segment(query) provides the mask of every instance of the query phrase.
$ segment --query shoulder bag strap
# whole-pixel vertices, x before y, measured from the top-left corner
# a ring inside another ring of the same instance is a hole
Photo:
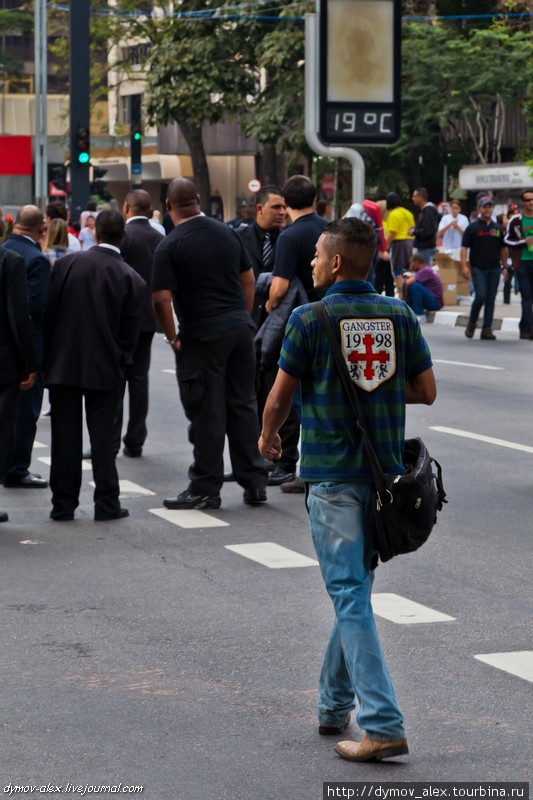
[[[310,306],[327,335],[330,342],[332,354],[345,391],[357,421],[357,426],[361,433],[363,444],[371,465],[375,483],[379,492],[385,489],[384,474],[379,461],[363,423],[363,418],[357,392],[349,373],[337,339],[330,320],[323,302],[319,301],[311,304]]]

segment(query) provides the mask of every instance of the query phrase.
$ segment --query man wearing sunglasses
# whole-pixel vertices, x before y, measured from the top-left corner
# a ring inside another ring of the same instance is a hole
[[[495,300],[503,269],[504,280],[508,280],[507,263],[508,252],[504,240],[504,229],[492,219],[494,205],[492,198],[483,195],[478,202],[479,217],[467,227],[463,236],[461,250],[462,273],[465,278],[473,281],[475,294],[470,313],[469,321],[465,330],[465,336],[471,339],[474,335],[479,314],[484,306],[483,323],[480,338],[484,340],[496,340],[492,328]],[[467,262],[468,249],[469,255],[470,267]]]
[[[519,325],[520,339],[533,339],[533,189],[526,189],[520,194],[524,209],[522,213],[517,213],[509,219],[504,240],[506,244],[510,249],[513,270],[515,269],[518,280],[522,305],[522,314]]]

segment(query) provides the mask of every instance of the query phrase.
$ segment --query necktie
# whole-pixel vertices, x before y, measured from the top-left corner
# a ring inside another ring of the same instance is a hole
[[[264,236],[262,248],[262,256],[263,266],[265,270],[269,269],[272,263],[273,259],[273,250],[271,233],[267,231]]]

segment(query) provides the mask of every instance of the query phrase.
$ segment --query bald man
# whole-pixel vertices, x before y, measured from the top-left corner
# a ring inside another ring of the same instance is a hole
[[[175,356],[177,376],[182,403],[190,423],[189,436],[194,452],[194,460],[189,470],[190,486],[175,497],[164,499],[164,506],[173,509],[216,509],[221,505],[220,491],[223,481],[223,457],[225,438],[227,434],[234,477],[244,489],[243,501],[251,506],[265,502],[267,473],[265,463],[259,454],[254,436],[259,429],[254,382],[255,371],[254,326],[250,313],[254,300],[254,282],[253,270],[240,237],[228,226],[203,214],[195,185],[187,179],[175,179],[169,186],[166,205],[175,227],[159,246],[155,254],[152,288],[155,315]],[[172,305],[179,323],[179,333],[175,327]]]
[[[42,372],[43,342],[43,324],[44,308],[50,272],[50,262],[42,252],[38,243],[44,229],[44,216],[40,209],[33,205],[26,205],[19,210],[14,224],[12,233],[2,247],[18,254],[24,261],[29,309],[33,327],[33,334],[36,354],[37,376],[33,387],[21,394],[17,418],[11,462],[4,477],[4,486],[8,488],[47,488],[48,482],[39,475],[34,474],[29,471],[37,424],[41,410],[44,386]]]

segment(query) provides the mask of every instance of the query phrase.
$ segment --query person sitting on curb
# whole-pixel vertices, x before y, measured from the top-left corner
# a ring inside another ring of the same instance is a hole
[[[420,253],[414,253],[410,259],[410,265],[413,275],[406,273],[406,277],[403,283],[403,299],[412,308],[421,324],[427,321],[424,311],[436,311],[443,307],[443,287],[441,279],[431,266],[426,264],[424,256]]]

